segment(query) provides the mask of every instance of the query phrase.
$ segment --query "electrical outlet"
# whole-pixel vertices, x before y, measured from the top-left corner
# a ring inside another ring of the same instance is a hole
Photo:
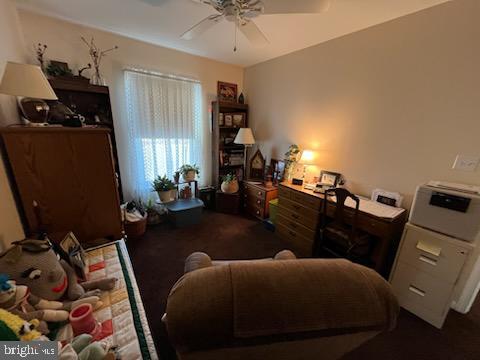
[[[452,167],[452,169],[472,172],[475,171],[480,161],[480,158],[475,156],[461,155],[457,155],[457,156],[454,163]]]

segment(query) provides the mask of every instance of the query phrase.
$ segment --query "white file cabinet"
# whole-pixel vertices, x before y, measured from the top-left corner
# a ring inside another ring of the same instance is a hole
[[[401,306],[438,328],[442,327],[450,307],[455,286],[467,258],[473,248],[472,244],[437,233],[408,223],[405,228],[390,278],[391,284]]]

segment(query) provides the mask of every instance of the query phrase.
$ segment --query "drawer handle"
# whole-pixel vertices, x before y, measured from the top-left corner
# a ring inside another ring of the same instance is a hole
[[[295,214],[291,214],[291,216],[295,219],[299,219],[299,215]]]
[[[420,250],[435,256],[437,257],[440,255],[442,248],[425,242],[419,241],[416,246],[416,248]]]
[[[296,233],[292,231],[289,231],[289,233],[290,235],[295,237],[296,235]]]
[[[257,215],[260,215],[260,211],[258,209],[256,212]]]
[[[430,258],[423,255],[420,255],[419,260],[426,263],[430,265],[436,266],[437,264],[437,260],[433,259]]]
[[[261,203],[261,200],[257,200],[256,203],[259,204]]]
[[[262,192],[259,191],[257,194],[260,196],[261,194],[262,196]]]
[[[412,285],[409,286],[409,291],[410,291],[422,297],[424,297],[426,293],[422,290]]]
[[[293,205],[291,206],[298,210],[300,209],[300,206],[298,205]]]
[[[297,228],[298,227],[297,224],[290,222],[290,226],[294,228]]]

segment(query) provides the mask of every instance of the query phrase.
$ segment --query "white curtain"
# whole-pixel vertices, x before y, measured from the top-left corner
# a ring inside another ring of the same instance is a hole
[[[126,132],[128,148],[126,152],[128,174],[121,174],[125,178],[124,191],[128,199],[133,198],[153,198],[151,183],[155,177],[166,175],[172,180],[175,171],[183,164],[197,164],[200,168],[200,175],[207,173],[206,163],[207,147],[205,134],[208,132],[206,124],[203,120],[201,84],[197,81],[172,76],[129,70],[125,70],[125,86],[127,111],[126,118],[128,128]]]

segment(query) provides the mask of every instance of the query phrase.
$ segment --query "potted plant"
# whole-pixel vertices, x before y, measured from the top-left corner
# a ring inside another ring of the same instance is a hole
[[[232,174],[228,174],[224,176],[223,175],[221,187],[222,192],[230,194],[235,193],[239,191],[239,185],[236,176]]]
[[[194,181],[197,174],[198,176],[199,172],[199,168],[196,164],[192,165],[187,164],[183,165],[182,165],[178,171],[180,172],[184,181]]]
[[[152,182],[153,190],[157,192],[159,197],[162,202],[167,202],[171,201],[172,197],[172,191],[175,190],[175,184],[169,179],[168,179],[165,174],[163,177],[159,176]]]
[[[164,221],[165,208],[161,205],[156,205],[151,198],[149,198],[147,204],[146,203],[145,208],[147,215],[147,224],[150,225],[155,225],[160,223]]]

